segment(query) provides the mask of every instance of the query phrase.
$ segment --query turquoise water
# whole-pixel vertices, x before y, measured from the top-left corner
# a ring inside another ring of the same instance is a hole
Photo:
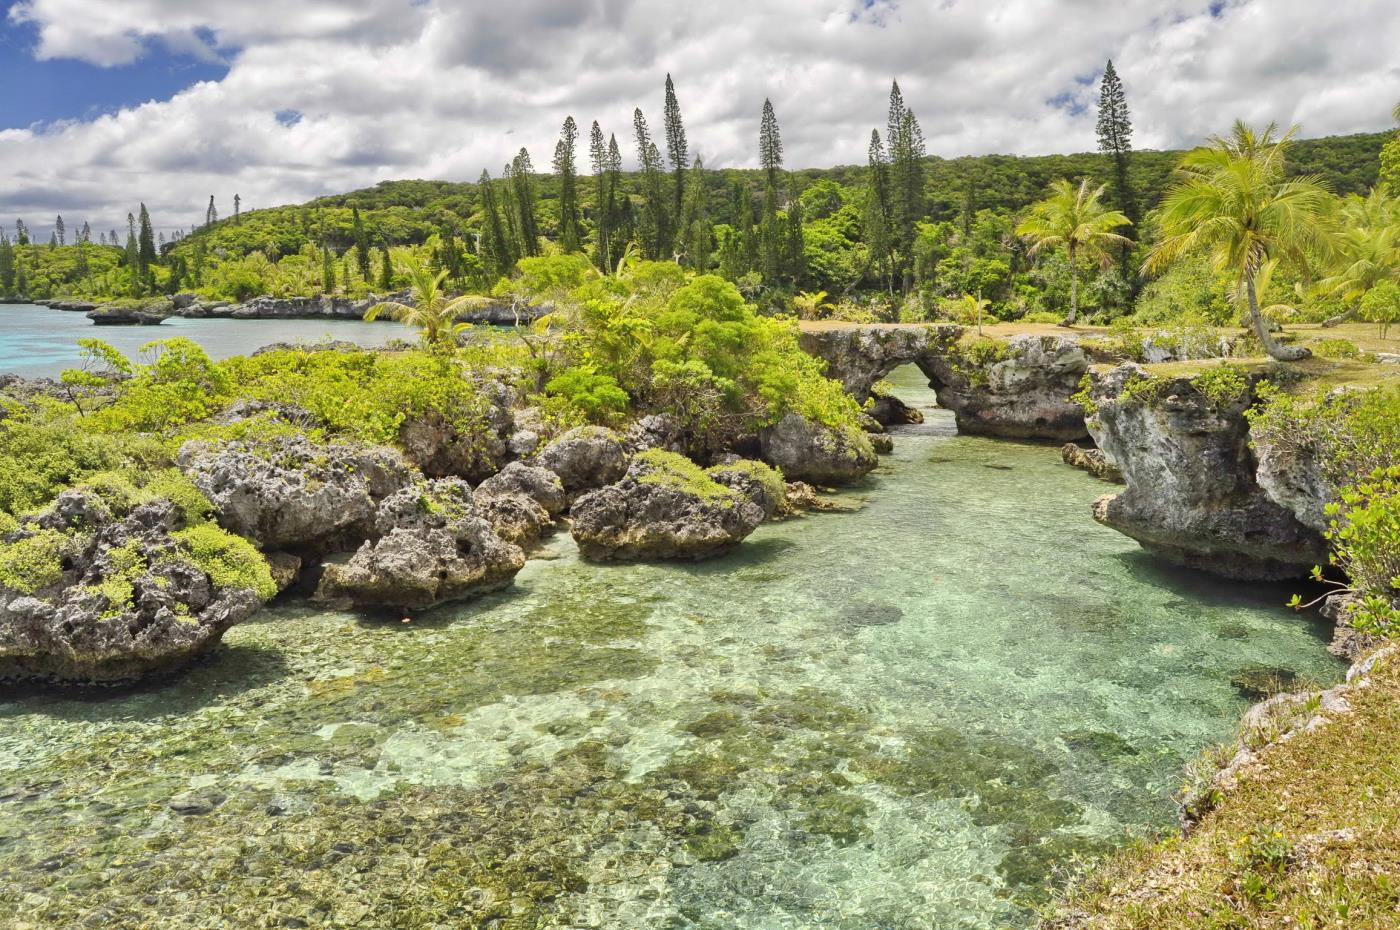
[[[1325,683],[1340,677],[1318,630],[1281,607],[1286,589],[1216,582],[1157,564],[1088,517],[1089,502],[1109,488],[1060,464],[1057,449],[954,436],[945,414],[929,410],[930,424],[901,432],[894,457],[846,500],[861,509],[764,526],[732,557],[695,566],[582,565],[566,535],[522,572],[513,590],[401,624],[291,606],[269,610],[230,633],[213,659],[168,685],[82,698],[26,693],[0,702],[0,913],[18,914],[14,927],[359,927],[840,928],[844,930],[979,930],[1024,926],[1057,866],[1173,822],[1170,794],[1185,763],[1208,744],[1230,737],[1247,702],[1230,678],[1250,666],[1280,667]],[[927,405],[932,399],[902,371],[899,393]]]
[[[200,343],[214,359],[250,353],[260,347],[277,342],[312,343],[329,339],[348,341],[371,347],[383,345],[395,339],[412,339],[413,333],[400,324],[389,322],[366,323],[355,320],[252,320],[171,318],[157,326],[96,326],[82,313],[60,311],[33,305],[0,305],[0,373],[15,373],[30,377],[56,377],[63,368],[72,367],[79,361],[78,339],[98,338],[110,343],[135,360],[141,346],[152,340],[185,337]]]

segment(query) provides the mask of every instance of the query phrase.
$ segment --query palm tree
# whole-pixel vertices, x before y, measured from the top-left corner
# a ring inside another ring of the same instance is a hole
[[[1345,312],[1326,321],[1323,326],[1333,326],[1353,317],[1364,294],[1380,282],[1388,280],[1400,282],[1400,201],[1392,196],[1384,183],[1376,186],[1365,199],[1352,194],[1342,205],[1339,218],[1342,228],[1335,245],[1337,258],[1333,265],[1333,273],[1318,283],[1320,293],[1338,296],[1351,305]]]
[[[797,309],[799,320],[815,320],[820,318],[834,307],[827,300],[828,294],[825,290],[816,292],[801,292],[792,298],[794,309]]]
[[[1259,133],[1237,120],[1229,137],[1213,136],[1206,145],[1187,154],[1178,169],[1179,182],[1164,197],[1157,215],[1163,238],[1148,257],[1144,270],[1157,271],[1186,253],[1207,252],[1217,271],[1229,271],[1236,276],[1237,297],[1246,300],[1255,334],[1271,358],[1290,362],[1310,356],[1308,349],[1281,345],[1268,331],[1259,306],[1257,279],[1261,268],[1273,258],[1282,258],[1306,269],[1305,255],[1310,251],[1324,253],[1331,247],[1327,219],[1330,196],[1322,180],[1315,176],[1287,178],[1285,153],[1297,126],[1278,139],[1276,123]]]
[[[1113,261],[1107,247],[1129,243],[1129,239],[1112,231],[1131,222],[1124,213],[1107,208],[1101,201],[1106,185],[1091,188],[1088,179],[1083,179],[1077,188],[1069,181],[1064,179],[1053,182],[1050,196],[1032,206],[1029,215],[1017,226],[1017,234],[1032,242],[1028,255],[1034,256],[1042,251],[1063,246],[1067,250],[1071,277],[1071,312],[1060,325],[1073,326],[1077,319],[1078,305],[1078,260],[1081,255],[1099,260],[1104,268]]]
[[[449,272],[444,270],[435,274],[419,260],[415,259],[400,266],[400,272],[408,277],[410,284],[410,303],[387,301],[375,304],[364,315],[364,320],[371,321],[386,313],[393,319],[419,330],[423,342],[431,348],[446,348],[455,345],[455,335],[471,325],[457,322],[468,309],[486,302],[484,298],[470,295],[449,299],[441,287]]]

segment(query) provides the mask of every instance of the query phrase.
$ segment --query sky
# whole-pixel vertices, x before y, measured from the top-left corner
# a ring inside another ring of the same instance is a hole
[[[71,230],[88,220],[94,231],[121,227],[140,201],[165,232],[200,223],[211,193],[223,215],[239,193],[245,210],[295,202],[405,177],[471,181],[527,147],[538,170],[547,167],[563,119],[572,114],[585,132],[595,118],[633,160],[631,110],[641,106],[660,139],[664,78],[673,75],[691,147],[710,167],[753,166],[762,102],[771,97],[779,120],[789,168],[863,163],[871,129],[883,125],[890,83],[897,78],[934,155],[1076,152],[1095,148],[1094,113],[1104,61],[1112,57],[1126,88],[1138,149],[1187,147],[1238,119],[1301,125],[1306,136],[1383,130],[1400,95],[1400,4],[1393,0],[707,0],[689,3],[657,0],[344,0],[11,0],[0,26],[0,224],[11,229],[18,216],[44,239],[59,212]]]

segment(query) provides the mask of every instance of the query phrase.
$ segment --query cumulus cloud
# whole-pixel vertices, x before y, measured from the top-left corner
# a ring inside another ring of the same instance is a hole
[[[664,73],[675,77],[692,145],[713,166],[753,165],[761,101],[774,100],[791,167],[862,162],[871,127],[883,125],[888,83],[897,77],[935,155],[1066,152],[1092,149],[1097,78],[1105,58],[1113,57],[1127,87],[1139,148],[1186,146],[1235,119],[1303,123],[1307,135],[1382,129],[1400,92],[1400,9],[1390,0],[1321,5],[1309,0],[816,0],[716,0],[686,5],[647,0],[523,0],[487,6],[440,0],[238,0],[20,0],[9,16],[37,30],[36,56],[119,66],[149,54],[182,53],[221,58],[230,66],[225,78],[98,118],[0,132],[0,169],[12,182],[0,191],[0,216],[44,217],[62,207],[108,229],[140,198],[167,229],[198,221],[211,191],[226,211],[235,192],[251,207],[291,202],[404,176],[473,180],[484,167],[495,172],[522,145],[544,167],[561,122],[570,113],[585,127],[595,118],[631,152],[631,108],[641,105],[658,133]]]

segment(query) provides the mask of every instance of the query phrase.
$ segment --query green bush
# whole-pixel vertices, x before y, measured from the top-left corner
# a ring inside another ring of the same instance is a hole
[[[25,594],[33,594],[60,581],[62,577],[62,563],[71,546],[71,540],[63,534],[53,530],[41,529],[14,542],[0,543],[0,586]]]
[[[1362,353],[1356,345],[1348,340],[1339,338],[1319,339],[1310,345],[1315,355],[1325,358],[1346,359],[1356,359],[1361,357]]]
[[[581,367],[569,369],[552,379],[546,384],[545,390],[547,394],[561,398],[574,407],[589,421],[601,423],[613,422],[628,409],[629,403],[628,395],[611,375],[601,374],[588,368]]]
[[[217,590],[253,590],[260,599],[268,600],[277,594],[277,589],[264,556],[247,540],[230,533],[210,522],[190,527],[175,534],[177,539],[194,564],[207,574]]]

